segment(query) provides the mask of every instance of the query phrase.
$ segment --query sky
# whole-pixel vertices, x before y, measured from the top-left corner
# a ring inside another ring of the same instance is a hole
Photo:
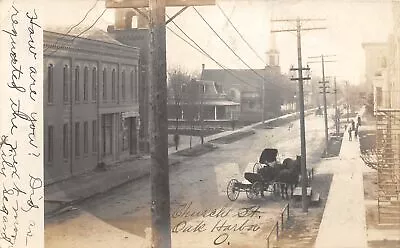
[[[265,53],[271,46],[270,30],[295,28],[295,23],[277,22],[271,23],[270,19],[311,18],[322,18],[326,21],[306,22],[302,25],[306,28],[323,27],[327,29],[319,30],[303,31],[301,36],[302,40],[303,65],[316,60],[307,57],[324,54],[337,56],[325,59],[336,61],[325,64],[325,75],[330,76],[337,76],[338,80],[348,80],[352,85],[363,81],[365,59],[362,47],[362,42],[386,42],[392,29],[391,0],[232,0],[217,0],[217,6],[200,6],[196,8],[221,37],[247,65],[253,68],[264,68],[266,57]],[[65,26],[70,27],[80,22],[91,7],[95,6],[79,27],[90,26],[101,14],[105,8],[105,1],[89,0],[14,0],[18,2],[35,2],[40,9],[45,29],[52,26]],[[221,64],[228,68],[248,68],[240,59],[236,57],[212,31],[191,6],[174,20],[181,29]],[[167,29],[167,64],[168,68],[180,67],[189,72],[201,70],[201,64],[205,64],[207,68],[220,68],[217,64],[188,45]],[[276,47],[280,52],[280,64],[283,72],[287,72],[291,65],[297,65],[297,42],[295,32],[275,33]],[[108,9],[94,27],[106,30],[108,25],[112,25],[114,21],[114,10]],[[257,54],[250,49],[229,23],[219,8],[223,10],[237,29]],[[4,19],[4,14],[9,7],[11,1],[0,0],[1,13],[0,21]],[[321,76],[321,63],[310,63],[312,75]],[[180,8],[168,7],[166,13],[170,16],[177,12]],[[183,36],[172,22],[167,26]]]

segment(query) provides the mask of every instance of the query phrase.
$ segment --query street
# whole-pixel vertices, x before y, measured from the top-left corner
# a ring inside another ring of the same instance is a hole
[[[292,125],[288,124],[270,129],[257,129],[255,134],[230,144],[218,144],[219,148],[214,151],[195,158],[184,158],[179,166],[172,168],[170,175],[172,247],[188,247],[188,241],[191,247],[211,247],[220,243],[222,247],[246,247],[250,239],[256,241],[251,247],[265,247],[264,239],[265,235],[272,227],[271,222],[276,219],[286,201],[268,195],[266,199],[248,200],[243,192],[235,202],[229,201],[226,195],[226,186],[230,179],[235,178],[242,182],[244,171],[252,171],[252,166],[258,159],[263,149],[269,147],[279,149],[279,160],[289,157],[293,158],[300,153],[299,121],[295,120]],[[147,177],[88,200],[79,205],[76,210],[65,213],[47,221],[45,228],[45,241],[46,247],[54,248],[93,247],[146,247],[145,229],[150,227],[150,185]],[[307,167],[311,168],[319,159],[324,147],[324,117],[312,115],[306,117]]]

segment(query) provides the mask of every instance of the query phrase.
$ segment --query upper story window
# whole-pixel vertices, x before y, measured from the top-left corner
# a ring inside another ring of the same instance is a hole
[[[102,93],[103,97],[103,100],[106,100],[107,98],[107,72],[105,67],[103,70],[103,95]]]
[[[131,90],[131,95],[133,103],[138,101],[138,92],[137,73],[137,66],[135,66],[131,72],[130,78]]]
[[[85,67],[84,70],[84,79],[83,96],[83,100],[86,101],[88,100],[88,67]]]
[[[75,71],[75,100],[77,103],[80,99],[80,74],[79,70],[80,70],[79,66],[76,66]]]
[[[68,65],[65,65],[63,69],[63,99],[65,103],[66,101],[66,104],[69,100],[69,96],[68,79],[68,72],[69,70]]]
[[[115,100],[116,98],[116,73],[114,68],[112,71],[112,100]]]
[[[92,101],[96,101],[97,99],[97,69],[95,66],[92,70]]]
[[[126,82],[126,78],[125,71],[122,71],[122,80],[121,84],[122,96],[123,101],[125,101],[126,97],[126,91],[125,93],[126,88],[125,86]]]
[[[54,99],[54,76],[53,78],[54,73],[53,68],[54,68],[52,64],[51,64],[49,65],[48,66],[48,83],[47,83],[48,103],[53,103]]]

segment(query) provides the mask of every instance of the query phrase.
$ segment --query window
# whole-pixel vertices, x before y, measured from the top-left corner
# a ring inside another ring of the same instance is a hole
[[[51,63],[48,67],[48,83],[47,87],[48,99],[48,103],[53,103],[54,97],[54,91],[53,86],[54,88],[53,82],[54,84],[53,77],[53,66]]]
[[[129,147],[128,144],[128,136],[129,132],[128,128],[128,124],[130,124],[131,118],[126,118],[121,121],[122,128],[122,149],[123,151],[127,151]]]
[[[78,102],[80,98],[79,89],[80,91],[79,87],[80,81],[79,83],[80,79],[79,71],[79,67],[78,65],[75,69],[75,101]]]
[[[68,124],[64,124],[63,127],[63,157],[64,159],[68,159],[69,152],[68,141]]]
[[[376,87],[376,106],[381,106],[382,104],[383,95],[382,94],[382,88],[380,87]]]
[[[138,100],[138,94],[137,96],[138,91],[137,89],[138,85],[137,78],[138,74],[137,69],[139,67],[135,66],[134,67],[133,71],[131,71],[131,90],[132,100],[133,102],[137,102]]]
[[[97,130],[97,122],[98,121],[94,120],[92,122],[92,150],[93,152],[97,152],[97,147],[98,143],[97,139],[98,135]]]
[[[122,87],[121,85],[122,89],[122,98],[124,102],[126,98],[125,86],[126,80],[125,75],[125,71],[122,71]]]
[[[92,100],[95,101],[97,100],[97,68],[93,68],[92,73]]]
[[[105,68],[103,70],[103,100],[106,100],[107,98],[107,72]]]
[[[68,67],[66,64],[63,69],[63,98],[64,102],[68,102],[69,98],[68,97],[69,93],[68,84]]]
[[[81,123],[77,122],[75,124],[75,155],[76,157],[80,156],[80,141],[79,143],[80,139],[80,124]]]
[[[103,150],[103,156],[107,156],[112,154],[113,147],[112,144],[113,138],[113,134],[112,129],[113,131],[113,125],[112,121],[113,117],[113,114],[106,114],[102,116],[102,138],[103,146],[102,144]]]
[[[48,139],[47,143],[48,145],[47,162],[49,162],[49,163],[53,162],[54,142],[54,129],[52,125],[49,125],[48,128]]]
[[[83,129],[84,133],[84,154],[87,154],[88,152],[88,123],[86,120],[84,123],[84,131]]]
[[[88,69],[86,66],[84,69],[84,81],[83,96],[83,100],[86,101],[88,100]]]
[[[113,69],[112,72],[112,100],[115,100],[116,92],[115,83],[116,85],[116,76],[115,69]]]

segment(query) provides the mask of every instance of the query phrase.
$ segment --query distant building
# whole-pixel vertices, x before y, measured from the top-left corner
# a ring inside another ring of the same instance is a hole
[[[279,62],[279,52],[276,47],[275,37],[271,33],[270,48],[266,53],[267,61],[265,68],[259,69],[231,69],[227,70],[221,69],[207,69],[203,66],[201,77],[204,80],[214,81],[220,85],[222,89],[232,101],[240,103],[240,119],[246,121],[252,122],[261,120],[264,110],[264,117],[268,118],[277,116],[283,113],[291,112],[296,110],[298,100],[297,96],[298,84],[290,80],[288,75],[282,74]],[[315,105],[319,98],[312,95],[316,92],[314,87],[305,83],[304,96],[306,108]],[[263,84],[264,86],[264,101],[263,98]]]
[[[168,116],[170,120],[177,118],[182,121],[187,120],[199,120],[201,119],[205,121],[224,121],[237,120],[240,109],[240,104],[229,99],[216,82],[201,80],[193,80],[186,85],[182,85],[183,87],[177,95],[172,88],[169,89],[168,106]],[[180,97],[180,99],[176,99],[176,97]]]
[[[46,184],[58,181],[93,169],[100,163],[113,163],[134,156],[138,153],[138,132],[139,116],[138,81],[139,49],[125,45],[115,40],[101,30],[90,30],[86,32],[79,38],[72,36],[73,32],[69,35],[65,35],[67,29],[56,29],[55,32],[45,31],[44,36],[44,139],[45,149],[44,153],[45,179]],[[79,28],[74,32],[79,33]]]
[[[376,116],[376,150],[378,181],[377,179],[378,191],[377,208],[379,223],[392,224],[397,224],[400,219],[400,208],[396,207],[394,209],[393,205],[398,204],[400,196],[400,172],[399,168],[400,160],[400,154],[399,150],[400,144],[399,134],[400,126],[400,57],[400,1],[392,1],[392,8],[394,21],[393,32],[389,37],[387,43],[373,44],[369,43],[363,46],[366,51],[366,73],[373,77],[372,82],[374,91],[374,113]]]
[[[371,43],[363,43],[362,46],[364,50],[365,54],[365,79],[367,87],[369,92],[373,92],[376,90],[374,86],[374,81],[376,76],[381,77],[380,72],[381,68],[386,67],[387,63],[388,48],[388,44],[386,42],[382,43],[375,43],[369,42]]]

